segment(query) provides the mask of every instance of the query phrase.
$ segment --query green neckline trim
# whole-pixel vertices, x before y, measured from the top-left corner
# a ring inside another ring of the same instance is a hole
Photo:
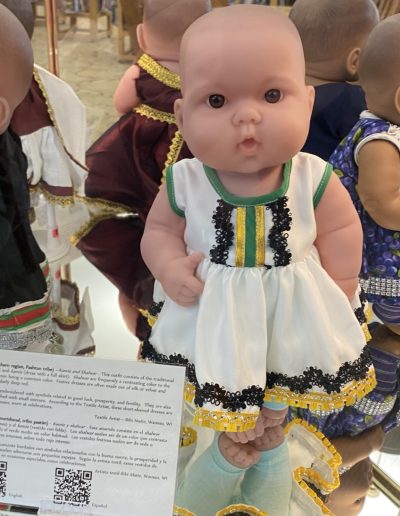
[[[177,215],[181,217],[185,217],[185,212],[180,208],[179,207],[176,201],[172,169],[172,165],[169,165],[166,170],[166,184],[168,197],[170,204],[171,208]]]
[[[321,180],[313,197],[313,203],[314,209],[317,207],[320,201],[330,179],[333,171],[333,166],[329,163],[327,163],[322,177]]]
[[[203,167],[208,179],[213,187],[223,200],[232,205],[237,206],[253,206],[266,204],[274,201],[283,196],[287,192],[292,166],[292,160],[290,160],[284,164],[283,179],[280,187],[271,193],[259,196],[249,197],[242,197],[234,195],[227,191],[219,178],[215,169],[211,168],[204,164]]]

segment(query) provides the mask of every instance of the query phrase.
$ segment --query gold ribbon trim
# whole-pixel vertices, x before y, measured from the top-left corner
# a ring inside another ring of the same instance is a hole
[[[147,54],[143,54],[137,62],[137,65],[149,73],[151,76],[155,78],[163,84],[180,91],[180,77],[176,74],[163,66]]]
[[[246,207],[238,207],[236,211],[237,212],[236,229],[236,237],[235,260],[235,265],[238,267],[243,267],[245,260],[245,239],[246,233],[245,229],[246,219]]]
[[[176,119],[174,114],[162,111],[152,107],[146,104],[141,104],[133,109],[134,112],[147,118],[152,119],[158,121],[165,122],[169,124],[176,124]]]

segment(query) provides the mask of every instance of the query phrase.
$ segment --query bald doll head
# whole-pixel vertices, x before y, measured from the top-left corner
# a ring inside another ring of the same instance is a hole
[[[24,27],[30,39],[32,38],[34,27],[34,14],[32,4],[32,0],[0,0],[0,5],[2,5],[9,9],[18,19]]]
[[[32,80],[33,64],[33,53],[29,38],[23,26],[11,12],[1,4],[0,7],[0,112],[0,134],[3,134],[7,128],[14,110],[24,98],[28,90]]]
[[[367,106],[373,113],[397,124],[400,122],[400,14],[396,14],[385,19],[378,24],[370,34],[360,55],[359,74],[360,83],[366,94]]]
[[[369,33],[379,20],[379,13],[373,0],[296,0],[290,12],[289,16],[298,29],[303,45],[307,69],[325,72],[325,66],[327,71],[332,70],[342,76],[320,77],[335,80],[355,80],[356,76],[360,50]]]
[[[138,41],[141,49],[156,59],[178,59],[180,42],[184,33],[191,23],[211,9],[211,5],[210,0],[144,0],[143,23],[139,25],[137,31]]]

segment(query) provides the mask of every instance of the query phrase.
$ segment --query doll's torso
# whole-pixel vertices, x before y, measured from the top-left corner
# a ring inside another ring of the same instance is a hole
[[[326,160],[328,160],[330,156],[340,142],[348,133],[358,120],[360,114],[366,107],[364,94],[360,86],[342,82],[344,83],[329,83],[320,85],[315,87],[315,100],[311,119],[309,135],[302,151],[311,153],[317,155]]]
[[[395,305],[400,303],[400,282],[398,274],[400,270],[400,231],[389,230],[378,225],[369,215],[364,208],[357,193],[358,175],[358,169],[356,161],[356,156],[359,148],[367,142],[376,139],[383,139],[391,142],[400,150],[400,127],[375,116],[371,112],[366,111],[361,114],[360,120],[332,156],[330,161],[342,182],[349,192],[361,220],[364,234],[363,251],[363,260],[361,274],[363,286],[368,296],[369,301],[373,302],[390,297]]]
[[[213,262],[231,267],[240,266],[250,267],[254,266],[270,268],[278,265],[282,266],[302,259],[311,251],[316,235],[314,208],[318,201],[315,195],[319,188],[323,191],[325,183],[329,178],[329,169],[325,172],[325,163],[318,158],[307,154],[300,154],[286,164],[278,188],[271,193],[255,197],[240,197],[230,194],[224,187],[215,171],[203,165],[196,159],[183,161],[174,166],[173,179],[168,175],[169,188],[174,190],[173,197],[177,211],[184,211],[186,221],[185,240],[189,252],[201,251]]]

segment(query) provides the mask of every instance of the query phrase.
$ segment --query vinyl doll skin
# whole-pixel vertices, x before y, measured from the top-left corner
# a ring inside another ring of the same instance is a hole
[[[208,262],[206,228],[192,221],[185,196],[193,180],[195,194],[189,199],[199,211],[206,210],[207,194],[213,198],[215,191],[224,199],[218,202],[222,208],[227,201],[239,206],[267,202],[266,206],[286,189],[287,162],[298,153],[306,138],[313,101],[313,88],[304,84],[304,64],[301,44],[296,30],[287,18],[266,7],[241,5],[214,11],[200,18],[188,29],[182,41],[180,59],[183,98],[175,103],[177,122],[190,149],[197,159],[180,162],[167,171],[167,187],[163,186],[150,211],[141,245],[144,260],[166,294],[166,300],[149,340],[143,344],[142,357],[173,364],[180,357],[192,361],[191,338],[196,351],[196,398],[199,405],[195,422],[231,431],[233,440],[242,443],[253,440],[268,426],[275,423],[271,407],[263,408],[261,418],[254,405],[241,412],[217,410],[216,421],[208,413],[210,400],[218,397],[219,386],[235,383],[231,378],[208,378],[207,368],[224,368],[217,356],[220,341],[229,346],[224,352],[227,371],[245,385],[258,385],[246,367],[253,360],[251,340],[265,343],[270,340],[292,341],[288,334],[278,337],[278,332],[292,326],[287,320],[267,331],[262,322],[264,311],[255,316],[264,294],[258,300],[253,280],[260,274],[294,270],[266,265],[253,268],[249,257],[249,268],[226,267],[224,263],[233,259],[228,250],[223,262]],[[312,216],[315,223],[311,244],[317,251],[328,282],[341,299],[340,319],[348,312],[348,322],[354,333],[345,345],[336,344],[346,354],[354,345],[359,349],[353,357],[358,356],[365,343],[349,303],[354,297],[358,283],[362,238],[360,224],[349,198],[337,177],[330,175]],[[191,180],[177,191],[173,174],[180,166],[190,168],[190,174],[177,176]],[[222,237],[209,253],[212,257],[227,245]],[[179,345],[179,335],[192,327],[197,330]],[[241,261],[240,233],[236,237],[236,265]],[[316,161],[322,169],[326,165],[317,158],[302,154],[301,159]],[[268,399],[290,401],[282,390],[276,389],[281,395]],[[201,324],[190,319],[206,313],[206,317]],[[207,185],[208,193],[201,192],[200,186],[205,176]],[[303,181],[303,172],[293,172],[291,177]],[[247,325],[250,336],[241,334],[241,324]],[[229,274],[244,278],[230,284]],[[241,231],[238,212],[235,231]],[[227,397],[240,390],[236,384]],[[366,377],[361,382],[369,391],[368,382]],[[218,208],[212,217],[218,224]],[[306,337],[303,346],[309,346],[310,336]],[[235,349],[241,350],[235,363]],[[334,352],[332,341],[329,345],[329,353]],[[237,287],[241,293],[231,297]],[[236,301],[244,304],[239,308],[235,306]],[[250,354],[245,353],[247,340]],[[276,264],[281,263],[276,255]]]
[[[173,72],[179,75],[179,53],[180,37],[188,25],[195,19],[206,12],[211,8],[209,0],[198,0],[194,2],[189,0],[180,0],[171,2],[170,0],[145,0],[143,22],[137,26],[137,38],[141,51],[151,56],[160,64]],[[135,63],[125,73],[121,79],[114,94],[114,105],[118,113],[123,114],[128,112],[141,102],[135,87],[135,81],[139,77],[140,69]]]
[[[332,156],[331,160],[343,183],[348,189],[362,221],[364,232],[364,255],[361,276],[369,300],[373,305],[373,310],[385,325],[378,328],[374,337],[388,339],[389,348],[394,345],[396,354],[400,354],[400,313],[399,268],[397,246],[400,223],[399,209],[400,203],[399,189],[400,185],[400,54],[397,43],[400,36],[400,15],[394,15],[382,21],[371,33],[361,54],[359,70],[360,83],[365,91],[368,110],[362,113],[359,121]]]
[[[352,83],[357,80],[357,71],[360,51],[369,33],[379,20],[379,13],[373,0],[297,0],[291,9],[289,16],[298,29],[304,48],[306,64],[306,83],[315,86],[316,97],[312,115],[309,135],[302,150],[315,154],[327,160],[336,147],[357,121],[360,113],[366,107],[364,95],[360,86]]]

